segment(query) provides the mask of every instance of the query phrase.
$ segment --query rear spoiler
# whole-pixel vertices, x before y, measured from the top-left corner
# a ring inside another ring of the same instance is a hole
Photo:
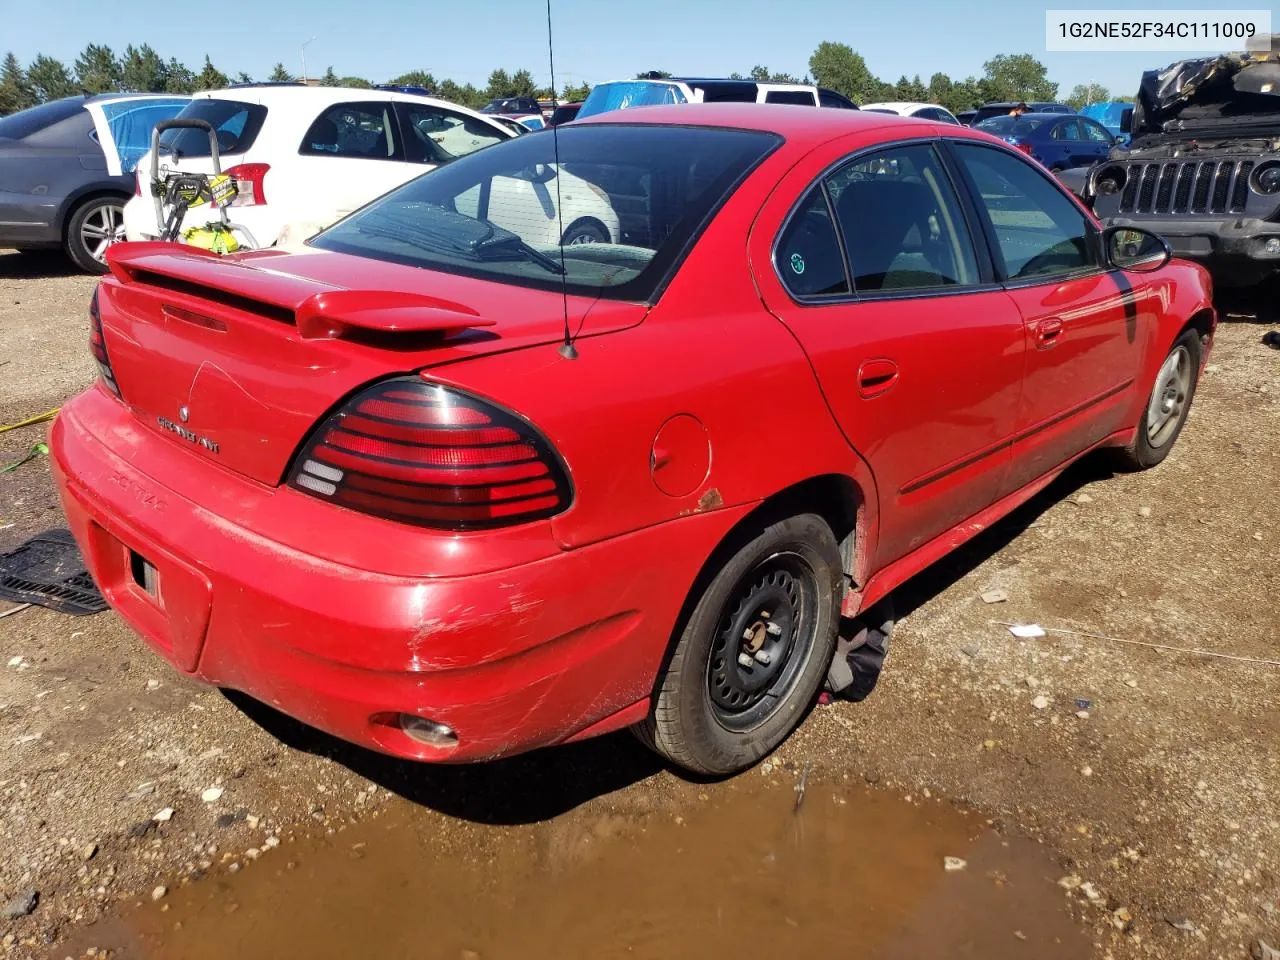
[[[473,311],[461,305],[424,295],[405,292],[358,290],[339,290],[314,294],[296,309],[296,325],[300,336],[305,339],[338,339],[352,332],[367,332],[377,334],[410,334],[439,333],[446,337],[456,335],[467,329],[495,326],[497,321],[481,318]]]
[[[137,284],[221,304],[293,323],[303,339],[366,339],[371,335],[380,341],[400,335],[438,334],[448,338],[469,329],[495,326],[497,321],[482,318],[468,306],[423,294],[382,290],[342,289],[286,273],[260,269],[256,264],[267,258],[259,252],[251,263],[192,246],[159,241],[112,244],[105,255],[111,273],[121,284]]]

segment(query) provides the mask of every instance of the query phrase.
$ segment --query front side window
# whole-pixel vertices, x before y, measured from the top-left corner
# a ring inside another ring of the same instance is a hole
[[[716,209],[728,198],[742,178],[781,141],[776,135],[761,132],[676,126],[602,124],[565,127],[556,138],[530,135],[464,156],[379,198],[310,241],[319,248],[518,285],[616,299],[645,301],[652,297]]]
[[[1113,140],[1112,135],[1102,126],[1096,122],[1081,120],[1079,125],[1082,127],[1087,139],[1095,142],[1111,144]]]
[[[305,154],[371,159],[391,159],[397,157],[397,141],[391,101],[338,104],[328,108],[318,116],[304,137],[299,152]]]
[[[792,216],[775,248],[775,266],[782,281],[792,295],[798,297],[830,296],[849,293],[843,257],[824,191],[820,185],[812,190],[808,197]]]
[[[471,116],[428,104],[407,101],[396,104],[396,109],[400,114],[404,133],[406,158],[411,162],[441,164],[511,138],[491,124]]]
[[[896,147],[854,161],[832,174],[826,181],[847,251],[854,289],[859,293],[896,292],[975,285],[979,278],[974,247],[957,198],[937,152],[927,144]]]
[[[983,210],[990,222],[1003,263],[1003,276],[1009,279],[1048,278],[1091,269],[1098,264],[1092,229],[1082,211],[1034,165],[1004,150],[956,142],[955,151],[974,184]]]

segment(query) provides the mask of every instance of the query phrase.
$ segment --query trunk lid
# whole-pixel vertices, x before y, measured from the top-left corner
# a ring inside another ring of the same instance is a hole
[[[130,243],[109,248],[110,275],[100,287],[99,307],[108,357],[123,399],[142,425],[197,455],[265,484],[277,485],[304,436],[335,404],[371,381],[484,354],[558,342],[563,336],[565,305],[560,294],[322,251],[296,253],[261,251],[227,258],[172,243]],[[644,319],[645,304],[568,297],[569,325],[581,338],[630,327]]]

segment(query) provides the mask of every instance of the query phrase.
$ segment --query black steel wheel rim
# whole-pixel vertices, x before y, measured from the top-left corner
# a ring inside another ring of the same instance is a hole
[[[737,733],[753,729],[773,716],[793,691],[816,640],[817,577],[810,563],[795,552],[780,552],[760,562],[741,579],[726,601],[711,648],[707,666],[707,687],[712,713],[722,726]]]

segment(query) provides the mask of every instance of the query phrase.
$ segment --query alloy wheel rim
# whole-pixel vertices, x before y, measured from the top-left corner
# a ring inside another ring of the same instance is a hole
[[[1147,414],[1147,440],[1151,447],[1158,448],[1168,443],[1176,431],[1184,415],[1190,394],[1191,380],[1191,358],[1186,346],[1179,346],[1166,359],[1159,372],[1150,398]]]
[[[106,251],[112,244],[126,239],[123,221],[123,206],[107,203],[96,208],[83,221],[80,232],[82,244],[96,262],[105,263]]]

